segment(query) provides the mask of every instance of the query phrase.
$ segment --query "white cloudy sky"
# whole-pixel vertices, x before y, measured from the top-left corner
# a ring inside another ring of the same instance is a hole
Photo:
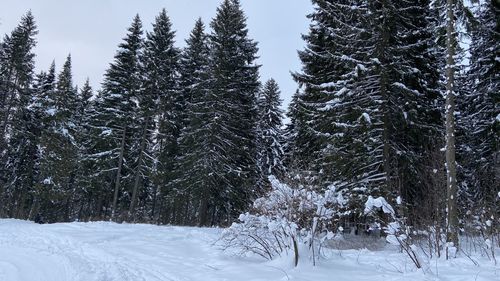
[[[216,8],[222,0],[1,0],[0,19],[0,35],[8,33],[18,24],[20,18],[26,11],[31,9],[36,19],[39,29],[36,64],[38,70],[48,68],[54,58],[59,68],[69,52],[72,56],[75,81],[80,86],[88,75],[94,88],[99,88],[104,71],[112,60],[118,45],[123,37],[134,15],[138,12],[142,19],[145,29],[149,30],[155,17],[162,8],[166,8],[177,33],[177,46],[182,47],[197,18],[201,16],[207,26],[215,14]],[[277,80],[281,88],[284,101],[288,103],[297,86],[290,76],[290,71],[300,70],[300,63],[296,52],[305,46],[300,34],[306,33],[309,23],[305,16],[313,9],[310,0],[240,0],[248,18],[248,25],[251,38],[259,42],[259,63],[262,64],[261,77],[263,81],[271,77]]]

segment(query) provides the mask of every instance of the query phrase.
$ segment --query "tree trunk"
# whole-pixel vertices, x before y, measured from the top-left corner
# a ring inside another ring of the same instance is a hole
[[[208,220],[208,199],[206,195],[204,194],[201,199],[200,205],[199,208],[199,225],[197,226],[207,226]]]
[[[388,11],[388,5],[387,1],[382,1],[381,5],[382,13],[381,17],[383,18],[381,22],[382,28],[380,36],[376,45],[375,53],[380,63],[378,66],[379,80],[379,92],[383,102],[381,106],[383,127],[382,126],[383,158],[383,163],[382,168],[385,175],[385,182],[381,188],[382,196],[386,197],[393,191],[392,181],[390,141],[390,133],[389,90],[389,75],[388,71],[389,63],[386,54],[387,49],[389,46],[390,36],[391,36],[389,28],[391,18]]]
[[[118,161],[118,166],[116,175],[114,192],[112,208],[111,220],[115,220],[117,203],[118,199],[118,195],[120,187],[121,169],[122,169],[123,161],[125,146],[126,132],[126,128],[123,128],[123,130],[121,142],[120,153]]]
[[[38,198],[35,198],[33,201],[27,220],[32,221],[34,220],[39,211],[39,202]]]
[[[157,223],[158,221],[155,214],[156,212],[157,199],[158,187],[156,184],[154,186],[152,202],[151,213],[150,218],[153,223]]]
[[[146,141],[147,131],[149,120],[149,118],[147,117],[144,125],[141,139],[140,150],[138,158],[138,166],[135,173],[134,185],[133,188],[131,200],[129,211],[129,220],[135,221],[135,203],[137,199],[137,195],[139,186],[141,172],[141,168],[143,156],[145,148]]]
[[[454,0],[447,0],[447,48],[446,71],[446,77],[447,81],[446,86],[446,107],[445,111],[446,115],[446,156],[447,186],[447,241],[449,246],[452,242],[454,247],[458,248],[458,224],[457,201],[456,163],[455,160],[455,122],[454,118],[455,104],[454,96],[455,70],[455,62],[454,58],[455,54],[456,37],[454,23]]]
[[[20,198],[16,206],[16,214],[14,218],[19,219],[26,219],[26,217],[24,217],[25,211],[24,209],[25,205],[26,195],[27,193],[24,189],[21,193]]]

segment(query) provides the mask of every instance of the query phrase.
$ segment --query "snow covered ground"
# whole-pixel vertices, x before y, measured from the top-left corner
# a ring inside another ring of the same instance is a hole
[[[297,268],[292,267],[292,259],[288,257],[269,262],[255,257],[236,257],[222,251],[214,244],[221,230],[180,227],[144,225],[116,224],[104,222],[90,223],[71,223],[42,225],[16,220],[0,220],[0,281],[71,281],[75,280],[90,281],[157,281],[226,280],[283,281],[287,280],[320,281],[328,280],[341,281],[347,280],[392,281],[398,280],[419,281],[439,280],[444,281],[500,281],[500,268],[485,258],[473,257],[478,266],[466,257],[449,260],[434,260],[426,265],[426,270],[416,270],[406,256],[392,249],[373,252],[366,250],[327,251],[317,267],[312,267],[308,261],[302,260]]]

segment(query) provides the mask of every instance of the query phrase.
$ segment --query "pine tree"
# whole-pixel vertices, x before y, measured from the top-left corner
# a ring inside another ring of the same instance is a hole
[[[370,177],[379,175],[380,158],[382,145],[380,136],[374,135],[381,131],[377,128],[373,128],[372,124],[380,124],[371,113],[377,112],[378,97],[370,92],[364,92],[361,83],[374,76],[370,72],[373,63],[368,55],[372,35],[368,32],[370,24],[368,14],[368,7],[366,1],[341,1],[333,3],[329,1],[314,1],[315,10],[309,17],[313,21],[308,34],[302,37],[307,43],[305,50],[298,53],[303,65],[302,72],[294,74],[294,79],[298,82],[300,89],[296,95],[291,118],[295,131],[293,140],[295,165],[312,183],[325,186],[335,181],[344,181],[352,184],[346,195],[352,201],[364,201],[358,197],[368,193],[366,183],[373,185],[374,181]],[[351,206],[355,209],[360,206]]]
[[[439,132],[440,116],[435,104],[439,97],[437,90],[438,73],[432,65],[435,59],[432,54],[432,36],[430,32],[428,1],[411,2],[405,1],[315,1],[316,8],[314,13],[310,16],[313,20],[309,34],[304,37],[308,44],[306,49],[298,54],[303,63],[303,72],[293,74],[301,89],[296,98],[293,121],[301,125],[295,131],[296,158],[303,159],[302,167],[309,171],[311,180],[322,185],[326,185],[335,181],[345,182],[344,188],[355,212],[361,213],[367,195],[381,195],[389,199],[394,198],[398,194],[411,192],[418,184],[418,170],[424,167],[422,146]]]
[[[81,116],[85,115],[82,113],[85,112],[89,107],[91,103],[91,100],[93,96],[93,90],[90,84],[89,78],[87,78],[84,84],[79,93],[79,100],[80,100],[78,108]]]
[[[76,114],[77,109],[78,105],[78,97],[77,92],[73,84],[72,71],[72,64],[71,55],[68,56],[63,66],[62,72],[59,74],[57,84],[57,95],[55,96],[55,100],[56,118],[63,120],[64,125],[68,128],[74,125],[73,121],[71,117]]]
[[[500,212],[496,203],[497,192],[500,181],[500,93],[500,63],[497,59],[500,55],[500,47],[498,43],[500,36],[500,4],[496,1],[483,1],[477,10],[477,28],[472,31],[471,58],[471,65],[468,74],[468,84],[471,90],[464,96],[459,104],[464,114],[458,121],[463,129],[462,136],[457,140],[462,142],[462,148],[459,152],[463,169],[462,190],[466,193],[466,197],[462,204],[476,216],[483,216],[482,220],[486,221],[490,216]]]
[[[260,195],[263,192],[265,187],[269,185],[267,178],[271,175],[281,177],[284,172],[283,161],[284,155],[283,146],[283,134],[282,127],[283,111],[280,107],[282,102],[280,98],[280,91],[278,85],[274,79],[270,79],[265,84],[259,95],[258,106],[258,113],[257,130],[258,134],[257,145],[257,164],[260,171],[261,178],[258,185]]]
[[[43,190],[41,189],[39,184],[41,176],[40,169],[42,150],[40,144],[42,133],[46,130],[48,125],[46,121],[48,113],[48,105],[51,101],[50,98],[54,97],[54,93],[56,85],[55,62],[52,62],[48,72],[42,71],[36,77],[32,87],[33,91],[33,96],[31,104],[29,106],[30,119],[34,121],[30,127],[29,132],[32,139],[32,144],[35,148],[31,150],[32,154],[30,160],[33,166],[30,170],[32,177],[30,195],[31,198],[29,214],[27,215],[27,219],[32,220],[34,219],[38,222],[44,221],[40,212],[40,208]]]
[[[434,42],[433,25],[429,20],[431,13],[429,1],[400,1],[380,2],[378,7],[373,8],[375,21],[380,20],[379,24],[374,24],[374,55],[381,64],[374,67],[379,76],[379,91],[384,102],[382,106],[383,113],[384,169],[386,176],[385,196],[391,194],[395,197],[400,194],[412,209],[416,206],[425,206],[425,190],[432,188],[432,183],[422,178],[421,174],[428,174],[432,179],[437,176],[427,171],[434,160],[428,155],[433,155],[442,147],[440,139],[442,135],[441,98],[439,92],[439,74],[437,66],[438,59],[435,51],[436,47]],[[414,215],[422,210],[413,210]],[[381,28],[377,26],[386,26]]]
[[[32,99],[24,112],[22,126],[17,128],[15,136],[11,140],[12,153],[7,164],[12,168],[9,181],[11,181],[12,185],[7,185],[5,192],[6,202],[6,206],[10,211],[7,216],[12,217],[26,219],[34,219],[38,212],[40,195],[40,191],[37,185],[40,177],[40,163],[41,153],[39,144],[42,133],[45,127],[46,106],[49,94],[51,96],[55,89],[55,65],[53,62],[48,73],[42,71],[39,75],[37,75],[32,88]]]
[[[33,184],[33,158],[35,154],[33,150],[36,146],[33,137],[29,134],[34,124],[28,108],[32,98],[31,83],[33,79],[34,61],[35,55],[33,51],[36,44],[35,36],[38,32],[32,13],[28,12],[21,20],[20,24],[14,29],[10,35],[6,35],[1,43],[0,60],[0,161],[0,217],[7,213],[8,217],[26,218],[27,200],[29,200],[29,192]]]
[[[72,75],[71,56],[68,56],[62,70],[57,79],[55,90],[46,93],[45,100],[42,104],[45,105],[45,115],[43,119],[44,124],[41,133],[39,145],[40,160],[40,176],[38,184],[43,191],[38,194],[41,196],[39,211],[46,221],[54,222],[61,221],[68,221],[72,218],[71,209],[76,186],[75,185],[76,175],[78,160],[78,148],[76,136],[76,121],[78,101],[76,92],[73,83]]]
[[[209,37],[209,42],[211,51],[210,64],[212,81],[210,89],[213,96],[217,97],[218,101],[211,110],[212,134],[212,162],[214,171],[210,174],[215,178],[210,181],[216,183],[212,186],[213,202],[212,211],[214,223],[230,222],[232,218],[245,209],[254,191],[258,173],[256,169],[255,125],[256,107],[256,98],[259,87],[258,76],[258,70],[259,66],[255,64],[257,50],[257,43],[248,38],[248,30],[246,24],[246,19],[238,0],[225,0],[217,10],[217,14],[211,23],[212,31]]]
[[[88,217],[90,210],[89,202],[92,200],[91,195],[92,186],[87,176],[90,173],[86,172],[91,168],[85,156],[88,155],[90,130],[89,125],[95,109],[94,107],[95,103],[93,99],[93,91],[88,78],[87,78],[83,86],[78,93],[78,101],[77,110],[74,118],[76,131],[76,143],[78,152],[77,161],[78,166],[76,176],[75,184],[78,188],[74,195],[74,209],[73,211],[77,220],[83,220]]]
[[[114,162],[107,162],[110,156],[110,152],[103,152],[102,150],[108,147],[108,143],[104,140],[102,133],[106,134],[110,132],[108,127],[103,126],[99,118],[103,118],[101,107],[103,104],[102,91],[98,91],[97,94],[85,112],[82,130],[81,141],[79,142],[81,154],[80,158],[81,166],[81,173],[78,179],[78,184],[82,193],[81,197],[87,202],[81,202],[79,213],[80,219],[86,220],[105,219],[107,215],[108,205],[111,200],[111,193],[113,178],[112,167],[106,166]],[[110,170],[101,170],[104,168]]]
[[[88,158],[94,158],[96,168],[90,176],[95,177],[94,182],[107,190],[113,189],[111,204],[111,217],[114,221],[120,213],[119,200],[128,198],[128,194],[124,192],[123,186],[129,186],[131,177],[131,165],[134,161],[134,156],[131,152],[137,131],[137,117],[138,113],[137,102],[142,80],[140,58],[143,46],[142,31],[142,22],[137,14],[128,30],[128,33],[121,44],[113,62],[105,74],[102,91],[99,95],[95,116],[93,116],[90,135],[93,138],[89,153]],[[102,201],[97,204],[97,209],[101,209],[108,204]],[[111,199],[107,196],[104,200]]]
[[[440,191],[440,195],[446,188],[446,195],[443,199],[439,208],[444,214],[443,228],[447,233],[446,253],[449,258],[449,246],[458,248],[459,215],[459,197],[463,196],[464,190],[458,191],[458,180],[462,181],[461,186],[467,185],[463,178],[458,179],[457,175],[467,175],[466,167],[457,164],[455,159],[462,162],[460,153],[455,153],[467,149],[467,145],[461,142],[461,135],[468,130],[461,115],[460,111],[464,111],[464,96],[470,95],[470,91],[466,76],[466,70],[463,64],[467,59],[465,51],[458,42],[468,36],[465,31],[471,31],[474,22],[471,12],[463,1],[437,0],[432,2],[434,31],[437,43],[436,50],[438,57],[437,68],[441,70],[441,91],[445,101],[441,107],[445,126],[443,130],[444,150],[445,164],[442,169],[444,173],[440,183],[445,187]]]
[[[177,153],[177,141],[181,127],[180,122],[179,104],[177,80],[178,72],[178,59],[180,51],[174,45],[175,33],[172,29],[172,24],[164,8],[153,23],[153,31],[147,34],[144,46],[144,52],[141,58],[144,68],[144,81],[139,99],[139,115],[140,127],[136,145],[139,149],[134,175],[134,183],[129,213],[133,216],[138,194],[140,194],[140,185],[146,186],[146,179],[151,178],[155,187],[148,191],[149,196],[158,199],[157,193],[159,189],[162,198],[167,192],[167,188],[174,179],[172,171]],[[155,128],[158,132],[155,139],[156,147],[154,145],[152,138]],[[151,203],[156,205],[156,201]]]
[[[30,83],[33,79],[34,59],[35,55],[32,51],[36,45],[35,35],[38,33],[36,24],[33,16],[31,12],[27,12],[22,18],[20,23],[10,35],[6,35],[2,42],[0,64],[0,127],[2,134],[2,143],[6,143],[11,132],[16,113],[22,114],[20,108],[26,105],[21,102],[28,103],[30,99],[25,97],[29,92]]]
[[[179,143],[180,153],[177,169],[179,176],[179,185],[182,189],[179,195],[189,197],[189,207],[185,216],[190,223],[202,225],[207,225],[209,203],[211,190],[215,184],[210,176],[211,170],[214,166],[211,164],[212,130],[213,121],[211,112],[217,101],[215,95],[209,91],[210,82],[209,63],[209,53],[208,40],[202,20],[198,19],[189,37],[186,41],[186,47],[183,51],[180,60],[180,86],[185,102],[183,123],[184,127],[181,132]]]

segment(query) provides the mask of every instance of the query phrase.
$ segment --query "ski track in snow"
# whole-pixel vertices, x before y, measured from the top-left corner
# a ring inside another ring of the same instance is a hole
[[[250,257],[246,258],[238,257],[222,252],[214,244],[221,230],[217,229],[197,228],[135,224],[117,224],[104,222],[40,225],[29,222],[16,220],[0,220],[0,281],[161,281],[210,281],[214,280],[227,281],[262,281],[267,280],[274,281],[297,280],[301,281],[346,280],[395,281],[399,280],[446,281],[491,281],[500,280],[500,269],[488,261],[484,266],[475,266],[463,259],[443,263],[437,270],[430,265],[427,272],[413,269],[411,264],[404,256],[396,251],[370,252],[366,250],[334,251],[318,266],[314,268],[304,259],[297,269],[291,265],[292,259],[288,257],[269,262]]]

